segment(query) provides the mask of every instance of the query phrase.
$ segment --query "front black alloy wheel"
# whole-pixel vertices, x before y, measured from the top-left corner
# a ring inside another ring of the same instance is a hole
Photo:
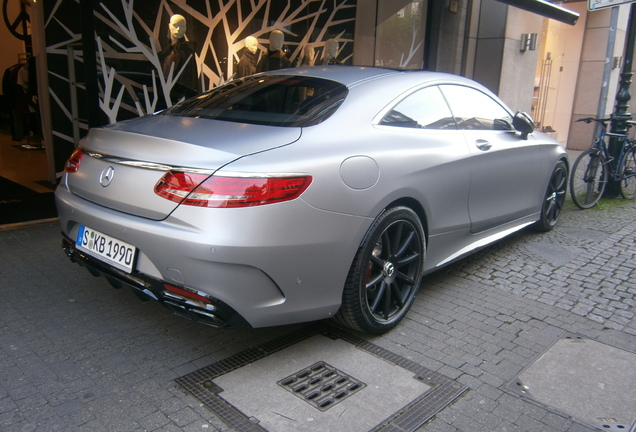
[[[536,222],[534,226],[536,230],[543,232],[549,231],[555,227],[562,212],[565,201],[568,179],[568,171],[567,166],[563,161],[559,161],[553,171],[543,200],[540,219]]]
[[[411,307],[421,281],[426,251],[424,232],[419,217],[411,208],[399,206],[388,209],[375,221],[353,262],[344,289],[342,306],[336,317],[339,322],[354,329],[370,333],[384,333],[397,325]]]

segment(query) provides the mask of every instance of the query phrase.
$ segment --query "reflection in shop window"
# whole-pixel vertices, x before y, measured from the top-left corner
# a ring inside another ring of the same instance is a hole
[[[375,62],[376,66],[406,69],[421,69],[423,65],[424,45],[424,31],[426,18],[427,0],[378,0],[378,7],[376,33]]]

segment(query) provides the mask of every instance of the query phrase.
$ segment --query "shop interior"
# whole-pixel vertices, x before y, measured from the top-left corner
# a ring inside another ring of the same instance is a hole
[[[49,181],[49,171],[46,152],[44,148],[39,117],[37,86],[31,85],[37,81],[33,75],[34,68],[30,39],[29,2],[5,2],[3,10],[5,21],[12,25],[0,26],[0,43],[4,49],[0,58],[0,68],[3,78],[0,96],[0,230],[12,228],[16,226],[37,222],[41,223],[54,221],[57,215],[54,202],[54,190],[56,185]]]
[[[25,2],[6,2],[5,9],[6,18],[13,24],[10,28],[0,25],[0,43],[3,47],[3,54],[0,58],[0,69],[3,75],[2,90],[0,97],[0,177],[28,188],[39,193],[51,192],[56,186],[47,181],[48,171],[45,151],[43,146],[37,111],[37,89],[29,85],[30,42],[30,31],[28,18],[29,8]]]

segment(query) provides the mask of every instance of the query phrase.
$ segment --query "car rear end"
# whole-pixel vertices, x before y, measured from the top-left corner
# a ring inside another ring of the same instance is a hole
[[[56,198],[64,240],[63,247],[70,259],[86,266],[94,275],[104,275],[114,287],[129,286],[140,296],[160,301],[175,313],[218,327],[258,327],[314,320],[333,316],[339,308],[343,283],[349,268],[351,256],[370,221],[360,217],[320,210],[304,201],[300,195],[312,185],[311,173],[267,166],[249,173],[232,171],[232,163],[265,152],[274,152],[299,141],[303,128],[318,124],[336,110],[346,95],[346,89],[341,84],[327,83],[333,94],[312,92],[309,105],[276,110],[276,116],[264,116],[257,110],[239,115],[245,101],[232,101],[220,90],[213,94],[218,104],[202,104],[195,98],[167,112],[92,130],[69,159]],[[286,160],[286,167],[296,165]]]

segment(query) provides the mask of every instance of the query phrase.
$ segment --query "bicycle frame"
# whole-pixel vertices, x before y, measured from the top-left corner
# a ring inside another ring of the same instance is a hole
[[[598,122],[601,127],[599,134],[592,147],[597,150],[597,154],[602,153],[604,160],[603,164],[608,167],[608,174],[611,180],[616,181],[621,181],[631,177],[636,176],[636,171],[628,173],[619,173],[623,160],[636,145],[626,134],[607,132],[607,128],[609,119],[597,119],[587,118],[578,120],[588,123],[592,121]],[[620,145],[620,153],[618,158],[614,158],[609,152],[606,142],[606,137],[610,138],[616,138]],[[596,173],[597,166],[587,167],[595,172],[586,172],[586,178],[593,178]]]
[[[597,137],[591,147],[580,154],[574,162],[570,179],[570,193],[574,202],[579,208],[584,209],[593,207],[603,195],[609,182],[613,182],[617,190],[611,193],[619,192],[624,199],[636,199],[636,143],[625,134],[608,132],[607,128],[611,118],[604,119],[589,118],[578,119],[589,124],[593,121],[597,122],[601,127]],[[609,151],[610,143],[614,145],[620,145],[615,158]],[[605,142],[608,137],[613,141]]]

